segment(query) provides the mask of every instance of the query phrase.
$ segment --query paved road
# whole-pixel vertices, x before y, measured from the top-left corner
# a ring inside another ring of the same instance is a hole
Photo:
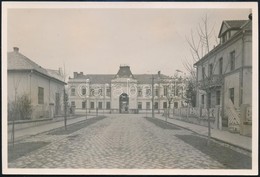
[[[51,142],[50,144],[27,155],[19,158],[9,163],[9,168],[97,168],[106,168],[110,169],[114,168],[133,169],[185,169],[227,168],[225,166],[178,138],[174,135],[191,135],[192,133],[186,130],[175,128],[171,129],[167,128],[163,128],[144,118],[140,115],[109,115],[108,117],[68,135],[51,135],[46,133],[23,140],[28,142],[37,141],[42,141]]]

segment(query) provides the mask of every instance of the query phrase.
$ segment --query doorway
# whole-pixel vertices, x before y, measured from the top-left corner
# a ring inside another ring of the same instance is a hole
[[[125,93],[124,93],[120,95],[119,100],[119,112],[122,113],[128,113],[129,103],[129,96]]]

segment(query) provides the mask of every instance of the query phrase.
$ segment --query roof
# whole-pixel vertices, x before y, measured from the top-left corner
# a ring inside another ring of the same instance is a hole
[[[48,70],[42,67],[28,58],[17,51],[12,51],[14,52],[8,52],[7,56],[8,58],[7,63],[7,67],[9,71],[12,70],[33,70],[38,72],[50,78],[52,78],[60,81],[63,82],[63,79],[59,72],[55,70]]]
[[[126,78],[133,77],[133,75],[131,71],[129,66],[120,66],[120,68],[117,74],[116,73],[116,77],[122,78]]]
[[[239,26],[239,30],[234,34],[232,38],[239,35],[242,31],[243,30],[248,31],[252,30],[252,21],[250,20],[231,20],[227,21],[223,21],[222,24],[220,31],[220,34],[223,26],[223,24],[228,24],[230,28],[232,25],[233,29],[235,26]],[[223,44],[219,44],[208,53],[195,63],[193,64],[196,65],[202,61],[206,58],[211,54],[218,50],[222,45],[223,47]]]
[[[241,29],[242,26],[249,21],[252,21],[250,20],[224,20],[222,23],[219,33],[218,37],[222,36],[220,35],[222,34],[226,31],[232,29],[237,29],[237,30]],[[227,28],[223,33],[222,31],[224,24]]]
[[[73,79],[89,79],[91,84],[104,84],[112,82],[110,81],[116,78],[114,74],[88,74],[86,75],[79,75],[75,78],[70,78]],[[140,84],[151,84],[152,82],[152,78],[154,75],[154,81],[155,83],[158,82],[158,75],[156,74],[135,74],[134,77],[138,82]],[[169,78],[168,76],[161,74],[160,77],[161,79],[165,79]]]

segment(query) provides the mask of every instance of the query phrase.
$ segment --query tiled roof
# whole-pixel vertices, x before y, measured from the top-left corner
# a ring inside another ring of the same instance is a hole
[[[7,56],[8,58],[7,62],[7,66],[8,70],[34,70],[42,74],[51,78],[57,79],[58,80],[62,82],[63,82],[62,76],[60,76],[56,70],[48,70],[44,68],[43,68],[28,58],[17,51],[12,51],[14,52],[8,52]]]
[[[104,84],[112,82],[110,81],[116,78],[114,74],[88,74],[86,75],[79,75],[75,78],[78,79],[89,79],[91,84]],[[152,74],[136,74],[133,76],[135,80],[136,79],[139,84],[151,84],[152,82]],[[156,74],[154,74],[154,83],[158,82],[158,75]],[[161,74],[160,77],[161,79],[165,79],[169,78],[168,76]]]
[[[226,20],[223,22],[227,24],[229,28],[239,28],[247,22],[249,20]]]

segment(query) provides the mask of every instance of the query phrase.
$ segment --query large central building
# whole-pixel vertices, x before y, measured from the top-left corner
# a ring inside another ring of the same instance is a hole
[[[154,96],[154,109],[159,111],[170,107],[180,107],[183,103],[183,85],[179,84],[180,88],[176,88],[179,80],[174,80],[170,77],[162,74],[159,72],[155,74],[132,74],[129,66],[121,66],[116,74],[90,74],[84,75],[83,72],[74,72],[73,78],[69,78],[68,84],[69,88],[69,97],[71,106],[76,108],[76,111],[85,110],[89,110],[89,111],[98,109],[104,111],[124,113],[124,112],[133,113],[150,110],[152,109],[152,99]],[[173,91],[173,95],[169,94],[169,90],[174,87],[175,91]],[[171,102],[169,96],[175,100]]]

